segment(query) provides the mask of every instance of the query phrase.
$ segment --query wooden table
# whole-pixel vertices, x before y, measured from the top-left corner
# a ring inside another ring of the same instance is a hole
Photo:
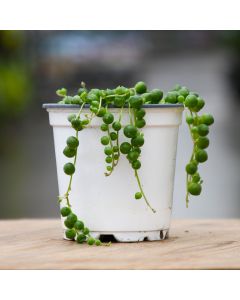
[[[16,220],[0,221],[0,269],[240,269],[240,220],[235,219],[215,220],[173,220],[169,239],[163,241],[151,242],[129,243],[114,243],[109,247],[100,247],[84,245],[80,245],[74,242],[63,240],[60,222],[59,220],[53,220],[36,219],[32,220]]]

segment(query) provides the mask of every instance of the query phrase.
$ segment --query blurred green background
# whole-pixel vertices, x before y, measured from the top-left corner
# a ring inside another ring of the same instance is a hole
[[[119,85],[131,86],[138,80],[145,80],[150,88],[160,88],[166,91],[178,83],[188,86],[202,95],[207,103],[205,110],[213,114],[216,120],[211,132],[212,145],[209,149],[209,161],[201,170],[204,180],[204,191],[200,197],[192,199],[189,209],[185,209],[185,177],[184,168],[191,151],[191,143],[184,121],[180,131],[175,182],[174,203],[174,217],[200,217],[240,217],[240,203],[239,199],[240,185],[240,119],[238,115],[240,108],[240,32],[236,31],[0,31],[0,134],[1,138],[0,157],[0,218],[54,217],[58,215],[57,192],[57,181],[52,130],[49,125],[47,112],[42,109],[42,103],[57,102],[55,92],[56,88],[65,87],[75,93],[82,80],[90,87],[109,88]]]

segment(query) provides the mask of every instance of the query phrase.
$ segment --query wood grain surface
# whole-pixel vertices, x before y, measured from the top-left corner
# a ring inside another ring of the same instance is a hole
[[[84,245],[80,245],[74,242],[63,240],[60,220],[53,220],[36,219],[32,220],[6,220],[0,221],[0,269],[240,269],[240,220],[235,219],[217,220],[173,220],[169,238],[163,241],[151,242],[127,243],[114,243],[109,247],[100,247]]]

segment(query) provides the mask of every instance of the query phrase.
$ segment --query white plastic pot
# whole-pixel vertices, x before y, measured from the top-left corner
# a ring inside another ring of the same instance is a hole
[[[142,165],[139,174],[145,193],[156,213],[152,212],[147,206],[143,198],[139,200],[135,200],[134,196],[139,190],[134,173],[125,156],[121,155],[119,163],[110,176],[106,177],[104,173],[106,169],[105,156],[100,140],[103,133],[100,129],[101,118],[94,118],[90,127],[79,132],[79,143],[76,170],[73,179],[70,200],[73,212],[80,218],[91,231],[92,236],[97,237],[101,235],[113,235],[117,241],[121,242],[164,239],[167,235],[169,229],[171,216],[174,179],[176,154],[179,126],[181,122],[183,109],[182,105],[155,105],[151,107],[146,106],[146,126],[143,130],[145,141],[140,158]],[[72,160],[63,155],[63,150],[66,145],[66,139],[75,133],[67,119],[69,114],[78,112],[78,107],[63,105],[46,104],[43,106],[49,113],[50,124],[53,128],[59,190],[59,195],[63,195],[67,189],[69,178],[63,171],[64,164]],[[128,111],[126,110],[123,115],[122,123],[125,125],[129,123],[128,118]],[[120,111],[114,108],[110,110],[114,115]],[[120,136],[120,143],[124,137]],[[90,112],[86,108],[85,113]]]

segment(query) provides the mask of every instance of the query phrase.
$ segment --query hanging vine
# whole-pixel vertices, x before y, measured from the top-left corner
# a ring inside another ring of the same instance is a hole
[[[134,172],[138,189],[134,196],[136,200],[143,198],[148,208],[154,213],[156,212],[144,192],[138,171],[141,167],[141,148],[144,144],[144,134],[141,129],[146,125],[145,117],[146,113],[143,107],[144,104],[160,104],[169,103],[174,104],[181,103],[189,112],[186,118],[193,144],[193,151],[189,162],[186,166],[186,206],[188,207],[190,195],[200,195],[203,181],[198,172],[199,164],[204,162],[209,158],[205,149],[209,146],[209,140],[207,136],[209,132],[209,126],[215,122],[211,114],[198,115],[198,113],[204,106],[205,102],[198,94],[191,92],[185,87],[178,85],[163,97],[163,92],[158,89],[148,91],[145,82],[138,82],[133,89],[120,86],[113,90],[109,89],[104,90],[96,89],[87,90],[85,83],[82,82],[77,95],[73,96],[69,96],[65,88],[60,89],[55,93],[63,99],[57,103],[64,104],[76,104],[80,107],[78,113],[69,115],[68,120],[75,131],[75,135],[68,138],[63,153],[67,157],[73,160],[67,163],[63,167],[65,174],[69,176],[69,182],[66,193],[58,198],[60,202],[65,201],[66,205],[61,208],[61,215],[65,218],[64,223],[67,228],[65,232],[66,237],[71,240],[75,240],[79,243],[87,242],[90,245],[110,245],[102,243],[99,239],[92,238],[90,231],[71,209],[70,195],[73,177],[75,172],[79,142],[79,132],[88,127],[94,117],[101,118],[102,122],[100,128],[104,135],[102,136],[100,141],[104,148],[106,167],[105,176],[110,176],[118,164],[120,154],[124,154]],[[123,126],[121,122],[124,108],[128,110],[129,119],[129,123]],[[115,119],[109,108],[113,106],[119,108],[118,117]],[[119,133],[122,130],[126,140],[120,143],[119,140]],[[89,106],[90,113],[83,115],[83,108]]]

